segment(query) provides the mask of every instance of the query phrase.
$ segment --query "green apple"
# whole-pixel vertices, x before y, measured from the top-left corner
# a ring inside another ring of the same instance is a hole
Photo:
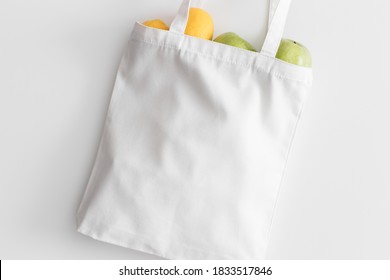
[[[309,51],[306,47],[299,43],[293,40],[287,39],[282,39],[277,53],[276,58],[280,59],[289,63],[290,63],[305,67],[310,67],[312,66],[312,62],[311,55]]]
[[[232,46],[248,50],[256,52],[256,49],[248,42],[233,32],[228,32],[220,35],[216,38],[213,40],[216,42]]]

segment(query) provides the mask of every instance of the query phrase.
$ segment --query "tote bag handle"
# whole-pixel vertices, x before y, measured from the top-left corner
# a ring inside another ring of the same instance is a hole
[[[271,57],[275,57],[279,47],[283,34],[286,21],[291,0],[270,0],[269,11],[268,31],[263,45],[260,53]],[[184,34],[188,19],[189,11],[191,4],[191,0],[184,0],[181,5],[177,14],[170,27],[170,31],[175,33]]]

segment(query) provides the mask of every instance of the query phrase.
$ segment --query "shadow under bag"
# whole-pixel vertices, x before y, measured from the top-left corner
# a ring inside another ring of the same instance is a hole
[[[184,34],[191,1],[184,0],[169,31],[151,28],[136,22],[121,62],[94,165],[77,217],[79,232],[99,240],[171,259],[264,259],[274,208],[290,148],[302,108],[310,90],[312,78],[312,69],[290,64],[275,58],[281,40],[290,2],[289,0],[271,0],[269,29],[261,53],[253,52],[190,36]]]

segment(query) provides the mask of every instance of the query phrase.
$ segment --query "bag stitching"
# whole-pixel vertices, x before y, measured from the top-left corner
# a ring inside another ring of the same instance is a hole
[[[179,48],[175,45],[170,44],[166,43],[160,43],[153,41],[141,39],[133,37],[130,39],[132,40],[149,44],[158,46],[163,48],[167,48],[174,49],[180,51],[184,53],[191,53],[196,55],[215,59],[224,62],[235,65],[238,65],[244,67],[249,67],[253,69],[254,71],[263,73],[270,74],[280,79],[298,83],[306,86],[310,86],[310,82],[308,81],[301,80],[295,79],[290,78],[284,75],[281,75],[274,71],[268,71],[260,67],[256,67],[255,68],[253,64],[245,64],[236,62],[232,60],[228,60],[221,57],[206,54],[196,51]]]

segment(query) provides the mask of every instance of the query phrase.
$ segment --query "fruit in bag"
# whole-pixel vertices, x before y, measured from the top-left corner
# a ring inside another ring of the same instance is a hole
[[[161,19],[153,19],[155,20],[151,20],[143,22],[143,25],[154,28],[166,30],[169,30],[168,24],[167,26]]]
[[[306,47],[299,43],[293,40],[287,39],[282,39],[277,53],[276,58],[280,59],[289,63],[305,67],[311,67],[312,65],[312,60],[311,55],[309,51]]]
[[[233,32],[228,32],[220,35],[216,38],[213,40],[216,42],[229,45],[232,46],[256,52],[256,49],[248,42]]]
[[[187,20],[187,25],[185,30],[185,34],[209,40],[212,40],[214,31],[214,27],[213,20],[209,13],[208,14],[205,10],[198,8],[190,8],[188,22]]]

